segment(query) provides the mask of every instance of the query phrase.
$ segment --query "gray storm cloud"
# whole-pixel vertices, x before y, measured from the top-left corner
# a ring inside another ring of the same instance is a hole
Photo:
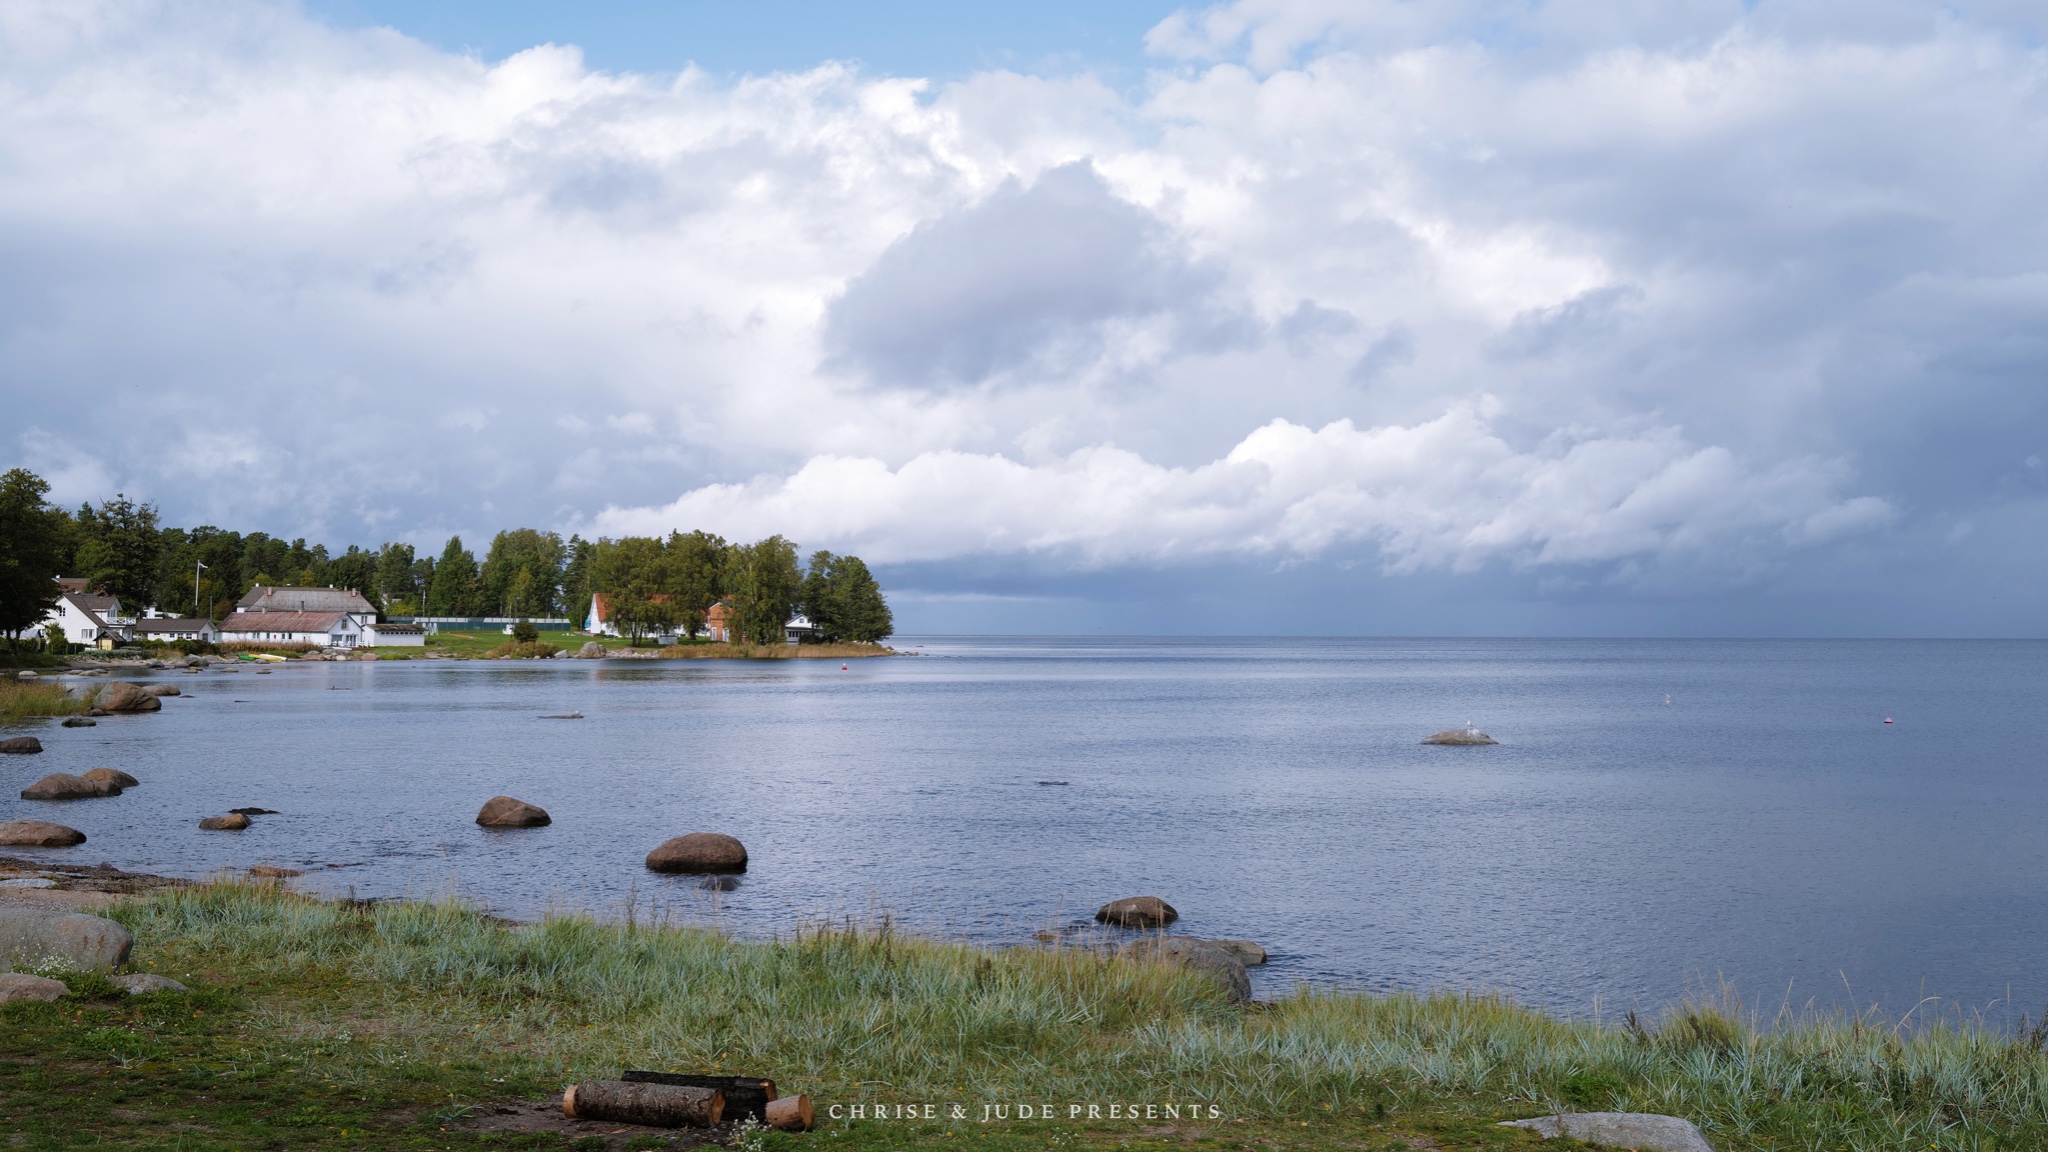
[[[552,45],[493,63],[439,52],[387,30],[335,31],[280,3],[14,4],[0,10],[0,445],[78,501],[118,488],[159,501],[170,517],[356,542],[535,525],[609,532],[709,526],[740,536],[774,532],[917,563],[1021,553],[1081,568],[1325,557],[1403,572],[1548,571],[1619,590],[1659,573],[1704,587],[1756,587],[1783,570],[2020,571],[2047,506],[2048,372],[2048,64],[2023,11],[1931,5],[1677,4],[1594,12],[1585,6],[1243,0],[1176,15],[1149,38],[1163,66],[1133,95],[1089,77],[981,73],[943,86],[836,66],[736,80],[602,73]]]

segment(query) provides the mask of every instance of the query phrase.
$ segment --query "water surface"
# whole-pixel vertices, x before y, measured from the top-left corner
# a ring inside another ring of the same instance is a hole
[[[37,726],[46,754],[5,758],[0,818],[53,818],[89,833],[86,847],[40,855],[192,877],[263,861],[313,869],[304,883],[368,897],[462,892],[514,917],[564,907],[710,918],[746,934],[786,933],[807,917],[888,913],[934,931],[1004,942],[1079,923],[1111,897],[1158,893],[1182,911],[1178,931],[1258,939],[1275,955],[1254,977],[1262,996],[1303,981],[1374,989],[1446,986],[1496,989],[1570,1012],[1656,1006],[1727,979],[1753,1004],[1880,1004],[1898,1013],[1928,994],[2002,1020],[2048,1000],[2043,748],[2048,644],[2025,642],[1286,640],[1039,640],[912,638],[918,658],[836,661],[319,663],[167,677],[189,693],[152,716],[107,718],[91,730]],[[716,894],[640,866],[649,847],[692,830],[725,830],[746,842],[753,864],[738,890]],[[105,764],[144,781],[119,798],[55,805],[12,798],[37,775]],[[537,830],[485,831],[471,823],[481,802],[503,792],[544,806],[556,823]],[[247,804],[281,810],[241,834],[197,832],[198,818]],[[1503,741],[1488,748],[1423,747],[1421,736],[1471,720]]]

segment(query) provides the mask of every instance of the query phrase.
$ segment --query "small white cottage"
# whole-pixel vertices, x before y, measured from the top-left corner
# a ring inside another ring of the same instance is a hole
[[[310,644],[323,647],[352,648],[362,642],[363,628],[358,618],[349,612],[306,612],[263,611],[230,613],[219,625],[219,643],[247,643]]]

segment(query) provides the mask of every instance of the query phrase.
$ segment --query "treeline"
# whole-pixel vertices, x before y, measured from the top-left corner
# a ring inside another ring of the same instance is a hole
[[[418,555],[409,543],[333,552],[321,545],[211,527],[163,527],[156,507],[120,496],[71,512],[47,503],[47,483],[24,468],[0,475],[0,633],[15,635],[40,621],[51,599],[52,576],[73,576],[119,597],[127,611],[153,606],[172,614],[223,618],[254,585],[354,588],[386,615],[564,617],[583,625],[595,595],[605,595],[609,617],[633,635],[701,631],[714,604],[729,599],[733,625],[747,640],[779,641],[786,621],[801,612],[827,641],[879,642],[894,631],[890,610],[876,581],[860,558],[818,551],[801,567],[795,545],[779,536],[744,545],[702,532],[591,541],[532,529],[500,531],[480,562],[459,537],[451,537],[438,557]]]

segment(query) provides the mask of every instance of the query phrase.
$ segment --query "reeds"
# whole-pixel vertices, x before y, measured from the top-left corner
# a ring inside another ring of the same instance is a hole
[[[456,903],[360,906],[320,901],[263,886],[219,884],[167,892],[116,911],[139,935],[138,954],[173,953],[220,970],[252,965],[285,978],[318,981],[346,973],[357,1004],[376,1001],[389,1016],[387,1041],[422,1047],[487,1038],[493,1052],[563,1075],[614,1075],[622,1067],[764,1070],[811,1094],[896,1101],[1022,1099],[1038,1101],[1172,1100],[1218,1104],[1228,1116],[1283,1118],[1435,1107],[1496,1118],[1564,1108],[1652,1111],[1686,1116],[1706,1128],[1719,1148],[2048,1148],[2048,1028],[2011,1033],[1955,1019],[1909,1029],[1868,1015],[1784,1015],[1762,1027],[1729,1003],[1682,1005],[1657,1022],[1566,1021],[1495,996],[1445,993],[1376,996],[1302,989],[1268,1007],[1236,1008],[1201,976],[1076,949],[983,949],[901,935],[889,925],[824,927],[772,942],[742,942],[706,929],[605,924],[569,916],[511,928]]]
[[[72,715],[85,711],[90,705],[84,700],[69,696],[62,685],[47,682],[0,679],[0,724],[19,724],[31,719]]]

